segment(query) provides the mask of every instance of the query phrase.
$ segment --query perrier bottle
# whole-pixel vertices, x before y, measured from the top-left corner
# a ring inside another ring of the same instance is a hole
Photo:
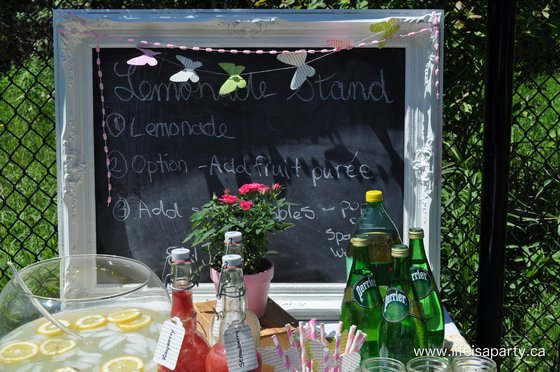
[[[379,332],[380,356],[397,359],[406,364],[411,359],[417,356],[414,351],[426,348],[427,344],[427,335],[425,322],[421,306],[418,301],[416,293],[411,279],[409,249],[405,244],[397,244],[392,247],[391,252],[393,259],[393,270],[391,284],[387,291],[382,310],[382,317]]]
[[[369,258],[369,250],[370,242],[366,235],[361,235],[352,239],[352,243],[355,249],[354,256],[342,303],[340,320],[343,321],[343,329],[349,329],[351,325],[355,325],[358,329],[367,334],[366,340],[362,347],[360,352],[362,359],[378,355],[379,348],[378,343],[379,326],[381,317],[381,309],[382,301],[374,275],[370,269]]]
[[[356,223],[350,237],[355,237],[362,234],[381,233],[388,234],[391,239],[389,247],[393,244],[401,243],[402,241],[398,231],[394,223],[384,208],[383,203],[383,193],[379,190],[368,190],[365,195],[366,206],[360,217]],[[349,274],[353,256],[353,245],[349,243],[346,254],[346,274]],[[390,248],[387,248],[386,254],[390,256]]]
[[[418,299],[422,306],[426,323],[428,343],[428,348],[439,348],[443,347],[444,337],[444,325],[443,310],[439,293],[430,267],[427,260],[423,242],[424,232],[422,228],[414,227],[409,229],[408,237],[411,254],[411,273],[412,281],[418,296]]]

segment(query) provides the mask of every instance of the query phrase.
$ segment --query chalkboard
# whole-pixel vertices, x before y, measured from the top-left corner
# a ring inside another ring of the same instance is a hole
[[[274,283],[342,283],[344,279],[344,254],[351,230],[362,209],[366,190],[381,189],[384,193],[384,205],[405,239],[408,226],[422,226],[426,231],[430,257],[439,260],[440,94],[441,81],[438,40],[440,13],[426,11],[329,13],[325,12],[257,12],[135,11],[70,13],[59,11],[55,20],[57,55],[57,90],[65,99],[57,101],[60,171],[61,252],[65,254],[92,252],[129,256],[146,263],[160,276],[168,249],[190,245],[182,242],[191,229],[189,216],[212,197],[250,182],[282,185],[285,197],[295,204],[277,211],[278,218],[295,223],[295,227],[272,236],[270,249],[279,252],[270,257],[276,266]],[[241,76],[247,84],[226,95],[218,92],[231,73],[222,63],[243,66]],[[180,71],[195,72],[199,80],[179,82],[169,80]],[[199,263],[209,262],[208,254],[198,247],[193,254]],[[306,52],[299,64],[277,56]],[[375,23],[394,27],[386,32],[370,25]],[[294,84],[294,75],[304,76]],[[185,66],[186,58],[196,64]],[[139,59],[146,64],[133,65]]]
[[[94,103],[94,117],[97,251],[127,256],[141,260],[157,272],[161,272],[167,248],[180,245],[190,229],[189,215],[215,194],[221,195],[225,189],[236,190],[244,183],[254,182],[284,185],[286,198],[296,204],[278,211],[279,218],[295,223],[295,228],[272,236],[270,249],[280,253],[270,257],[277,267],[276,281],[339,282],[345,279],[342,258],[353,223],[359,214],[366,190],[376,188],[386,191],[384,203],[398,225],[402,227],[405,49],[364,48],[341,51],[317,60],[312,65],[317,73],[295,91],[289,88],[294,69],[273,70],[284,66],[273,54],[227,55],[227,61],[254,71],[272,71],[246,75],[247,87],[222,96],[218,91],[225,78],[218,64],[225,59],[222,54],[189,52],[161,49],[157,67],[128,65],[127,61],[140,55],[138,49],[104,48],[99,51],[103,80],[108,140],[103,138],[101,94],[98,85]],[[202,63],[199,82],[171,82],[168,78],[179,70],[177,55]],[[105,146],[109,149],[112,202],[107,206],[108,186]],[[203,252],[197,250],[199,260],[208,261]],[[96,67],[97,54],[93,53],[92,66]]]

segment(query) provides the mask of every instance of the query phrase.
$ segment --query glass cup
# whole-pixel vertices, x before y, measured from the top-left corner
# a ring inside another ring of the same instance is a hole
[[[497,372],[497,366],[495,362],[491,359],[483,356],[459,356],[454,359],[452,363],[452,367],[451,371],[456,372]]]
[[[90,254],[67,256],[41,261],[23,268],[7,284],[0,294],[0,371],[5,363],[15,370],[26,368],[30,370],[56,370],[64,367],[91,371],[102,366],[109,366],[123,360],[134,364],[146,371],[155,371],[157,367],[152,359],[163,323],[169,316],[171,306],[169,296],[163,284],[147,265],[135,260],[119,256]],[[54,326],[49,319],[60,323],[61,328]]]
[[[446,358],[436,357],[424,356],[414,358],[409,361],[406,366],[408,372],[442,372],[449,371],[449,362]]]
[[[395,359],[382,357],[374,357],[363,360],[360,365],[360,371],[363,372],[406,372],[405,365],[401,362]]]

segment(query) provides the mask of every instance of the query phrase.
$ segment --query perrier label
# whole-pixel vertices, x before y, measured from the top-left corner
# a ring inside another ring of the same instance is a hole
[[[360,351],[362,359],[375,356],[378,356],[378,338],[382,301],[378,286],[369,264],[369,257],[368,246],[371,244],[365,236],[352,238],[352,244],[354,248],[354,257],[345,290],[341,311],[341,315],[340,320],[343,321],[343,330],[349,329],[352,324],[367,334],[367,338]]]
[[[414,266],[411,269],[411,277],[416,291],[418,296],[418,299],[421,300],[429,296],[432,291],[433,291],[433,287],[430,273],[422,267]]]
[[[393,269],[390,286],[387,290],[382,309],[382,316],[379,333],[380,356],[394,358],[400,360],[404,363],[415,357],[415,351],[426,347],[427,342],[425,321],[421,307],[417,300],[417,296],[411,280],[409,250],[405,244],[393,245],[391,252],[393,259]]]

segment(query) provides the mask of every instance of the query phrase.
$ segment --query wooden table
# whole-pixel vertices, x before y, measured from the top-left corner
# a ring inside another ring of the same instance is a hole
[[[290,324],[294,329],[297,328],[297,321],[288,313],[272,300],[269,298],[264,316],[259,319],[261,326],[261,347],[275,346],[270,336],[275,334],[283,348],[288,349],[289,347],[289,343],[286,332],[285,324]],[[209,325],[212,317],[215,311],[216,301],[212,301],[200,302],[194,303],[198,313],[197,318],[205,332],[208,332]]]

